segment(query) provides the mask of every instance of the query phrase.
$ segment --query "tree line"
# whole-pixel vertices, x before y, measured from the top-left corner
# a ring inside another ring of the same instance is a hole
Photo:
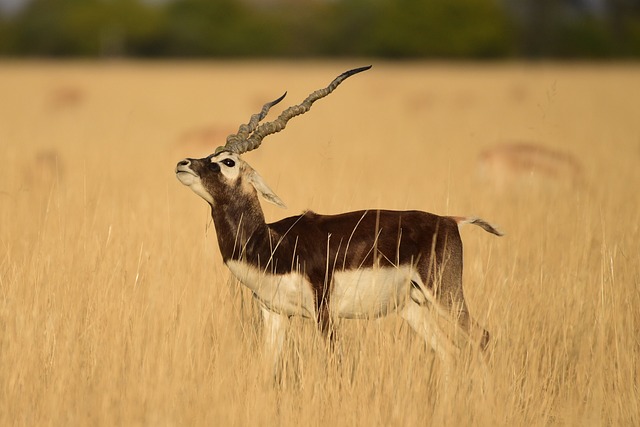
[[[575,6],[589,1],[566,0],[165,0],[32,0],[16,13],[0,13],[0,56],[74,57],[120,56],[150,58],[170,57],[187,58],[210,57],[302,57],[368,56],[394,58],[469,58],[482,59],[518,57],[600,58],[621,57],[640,57],[640,7],[637,0],[603,0],[601,9]]]

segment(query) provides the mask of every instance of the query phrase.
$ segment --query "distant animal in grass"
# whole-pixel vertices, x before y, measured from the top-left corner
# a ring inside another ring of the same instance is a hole
[[[554,189],[573,188],[583,183],[583,167],[576,157],[568,153],[536,144],[528,143],[511,143],[498,145],[482,151],[477,158],[478,173],[482,179],[496,190],[500,192],[530,188],[541,189]]]
[[[51,148],[38,150],[22,169],[22,173],[23,177],[22,182],[25,189],[32,190],[41,190],[48,191],[52,186],[61,182],[65,176],[65,166],[62,158],[58,150]]]
[[[70,85],[63,85],[55,88],[50,92],[47,101],[47,106],[50,110],[59,111],[73,108],[78,106],[85,101],[86,95],[83,89],[79,87]]]

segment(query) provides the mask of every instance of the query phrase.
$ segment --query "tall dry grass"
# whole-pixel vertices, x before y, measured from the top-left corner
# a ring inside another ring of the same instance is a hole
[[[221,262],[206,204],[177,182],[172,171],[178,159],[214,149],[211,139],[183,141],[180,137],[194,129],[234,130],[264,103],[288,89],[290,102],[296,102],[344,70],[361,63],[198,63],[194,64],[68,63],[4,63],[0,68],[0,425],[640,425],[640,265],[639,261],[640,187],[640,68],[635,65],[562,65],[540,64],[465,65],[376,63],[372,70],[347,82],[304,117],[291,122],[285,132],[268,138],[262,149],[245,156],[290,207],[286,212],[265,205],[267,218],[274,220],[310,208],[323,214],[361,208],[421,209],[443,214],[476,214],[500,225],[508,234],[500,240],[473,227],[462,229],[465,246],[465,290],[473,315],[492,332],[491,356],[486,371],[461,362],[448,380],[438,359],[394,316],[375,321],[341,321],[338,326],[339,364],[326,351],[311,322],[294,320],[284,355],[285,377],[281,387],[264,386],[259,365],[260,319],[249,293],[232,280]],[[574,154],[585,167],[587,185],[569,190],[522,187],[499,193],[474,175],[476,154],[490,145],[508,140],[529,140]]]

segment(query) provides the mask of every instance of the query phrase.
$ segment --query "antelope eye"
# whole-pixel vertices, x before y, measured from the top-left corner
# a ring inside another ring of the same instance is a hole
[[[233,160],[229,159],[225,159],[221,161],[221,162],[228,167],[232,167],[235,166],[235,162]]]

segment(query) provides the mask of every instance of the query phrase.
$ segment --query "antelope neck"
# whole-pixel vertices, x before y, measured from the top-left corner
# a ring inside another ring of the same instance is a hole
[[[225,262],[232,259],[238,260],[245,257],[247,250],[254,249],[256,245],[264,245],[269,239],[270,232],[257,199],[252,201],[248,206],[246,200],[229,199],[226,203],[212,205],[211,212],[216,230],[220,251]]]

